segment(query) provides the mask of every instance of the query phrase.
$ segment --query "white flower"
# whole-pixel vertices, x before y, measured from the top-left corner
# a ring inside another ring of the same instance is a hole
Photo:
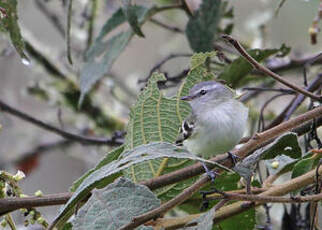
[[[16,175],[13,176],[13,179],[18,182],[19,181],[25,178],[25,176],[24,172],[23,172],[19,170],[18,171],[16,174]]]

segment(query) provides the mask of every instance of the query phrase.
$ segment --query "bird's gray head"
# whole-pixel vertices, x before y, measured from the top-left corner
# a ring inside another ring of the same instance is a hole
[[[191,104],[192,107],[196,106],[211,105],[218,103],[224,102],[225,100],[232,99],[233,97],[233,92],[229,88],[218,82],[214,81],[207,81],[196,84],[192,87],[189,92],[189,95],[181,98],[182,100],[187,101]]]

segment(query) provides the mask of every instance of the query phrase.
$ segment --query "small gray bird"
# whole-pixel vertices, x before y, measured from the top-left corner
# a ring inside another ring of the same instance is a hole
[[[181,98],[183,100],[189,102],[192,108],[192,113],[182,124],[182,130],[183,138],[176,143],[182,143],[189,151],[198,155],[204,158],[209,158],[215,155],[229,152],[239,142],[243,135],[246,128],[248,116],[248,108],[234,98],[234,94],[232,90],[222,84],[215,81],[205,81],[197,84],[191,88],[189,95]]]

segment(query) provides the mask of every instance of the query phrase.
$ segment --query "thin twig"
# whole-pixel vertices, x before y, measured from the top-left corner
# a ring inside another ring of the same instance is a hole
[[[66,30],[67,36],[66,42],[67,44],[67,58],[69,62],[71,65],[73,64],[71,52],[71,31],[72,15],[72,10],[73,0],[69,0],[68,8],[67,23],[67,32]]]
[[[154,24],[159,26],[172,32],[181,33],[185,32],[181,29],[177,27],[171,26],[168,25],[164,23],[159,21],[159,20],[152,18],[151,17],[150,22],[154,23]]]
[[[224,194],[219,196],[219,197],[212,198],[208,197],[209,200],[227,199],[231,200],[248,201],[252,201],[270,203],[301,203],[322,200],[322,193],[308,196],[298,196],[287,198],[288,197],[272,196],[251,195],[247,194],[229,193],[224,193]]]
[[[38,7],[43,13],[52,23],[62,37],[65,37],[65,32],[64,27],[61,22],[59,18],[56,14],[52,13],[50,9],[49,10],[45,4],[42,0],[36,0],[35,2]]]
[[[250,92],[245,93],[247,94],[243,94],[239,100],[244,103],[245,103],[251,99],[255,98],[257,96],[264,91],[252,91]],[[261,84],[259,87],[265,88],[269,87],[273,87],[275,83],[275,81],[269,81],[271,82],[266,82]]]
[[[96,17],[97,13],[97,9],[98,5],[97,0],[92,0],[91,10],[91,14],[89,19],[89,23],[87,37],[87,46],[86,50],[88,50],[88,49],[92,43],[93,37],[94,28],[94,24]]]
[[[273,88],[257,87],[245,87],[241,89],[243,90],[254,91],[275,92],[279,92],[287,94],[293,94],[297,93],[293,90],[280,88],[279,89]]]
[[[139,83],[147,82],[154,71],[159,70],[162,66],[163,65],[168,61],[175,58],[182,57],[191,57],[192,55],[193,54],[184,53],[181,53],[177,54],[171,54],[167,56],[154,66],[150,71],[147,77],[143,79],[139,79],[138,82]]]
[[[65,138],[68,139],[79,142],[83,144],[92,145],[108,145],[115,146],[119,145],[123,143],[119,138],[100,138],[88,137],[71,133],[65,131],[53,126],[48,124],[29,115],[10,106],[0,100],[0,110],[4,112],[6,112],[19,118],[23,120],[31,123],[48,131],[52,132]]]
[[[305,96],[302,94],[301,94],[297,96],[295,100],[292,104],[291,106],[288,110],[285,115],[284,120],[288,120],[294,112],[301,104],[305,99]],[[306,88],[306,90],[313,92],[319,88],[322,84],[322,74],[318,74],[318,75]]]
[[[279,64],[275,64],[274,59],[267,64],[267,69],[268,67],[271,71],[278,72],[290,70],[296,68],[302,67],[309,62],[310,62],[315,59],[315,61],[311,64],[314,65],[318,65],[322,64],[322,56],[319,54],[315,55],[309,55],[302,58],[297,59],[291,58],[287,61],[280,62]]]
[[[322,96],[318,96],[289,82],[278,75],[259,63],[247,53],[247,51],[241,46],[237,40],[228,35],[222,35],[222,38],[226,39],[226,40],[234,46],[243,57],[259,71],[264,73],[270,76],[281,83],[293,89],[298,92],[303,94],[315,100],[322,102]]]
[[[158,7],[155,9],[155,13],[157,13],[169,10],[178,9],[183,9],[183,5],[181,4],[173,4],[171,5],[166,5]]]
[[[299,105],[303,102],[305,98],[304,95],[300,94],[299,93],[296,97],[291,100],[291,101],[279,115],[268,125],[264,128],[268,129],[275,126],[279,124],[283,121],[288,120],[290,117],[294,112]],[[309,86],[306,86],[305,89],[311,92],[312,92],[316,91],[320,86],[321,88],[322,78],[319,74],[315,79],[313,79]]]
[[[258,127],[257,131],[259,132],[265,130],[265,126],[264,111],[267,106],[273,101],[278,98],[282,96],[288,95],[289,94],[281,93],[276,95],[275,95],[267,100],[261,108],[260,111],[259,119],[258,123]]]

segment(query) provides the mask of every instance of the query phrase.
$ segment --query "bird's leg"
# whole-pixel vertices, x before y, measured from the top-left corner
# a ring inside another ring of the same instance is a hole
[[[207,175],[211,180],[213,182],[214,182],[217,175],[218,175],[217,173],[213,171],[208,169],[208,168],[204,162],[201,162],[203,167],[204,168]]]
[[[232,160],[233,168],[237,163],[238,159],[239,159],[241,158],[236,155],[228,151],[228,157]]]

